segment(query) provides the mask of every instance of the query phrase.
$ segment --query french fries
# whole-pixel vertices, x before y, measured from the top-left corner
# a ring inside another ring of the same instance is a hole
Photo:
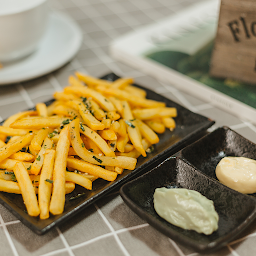
[[[24,111],[13,115],[6,120],[0,128],[0,191],[22,195],[28,214],[45,220],[52,215],[59,215],[64,211],[65,203],[65,195],[72,192],[76,186],[81,186],[85,190],[94,190],[94,180],[101,179],[110,182],[114,182],[118,176],[127,170],[134,170],[137,163],[137,158],[141,156],[146,157],[151,150],[151,146],[159,142],[158,134],[163,132],[167,129],[173,130],[176,126],[175,119],[177,112],[176,108],[166,107],[165,103],[152,100],[146,98],[146,91],[132,85],[133,78],[121,78],[113,82],[95,78],[76,71],[75,76],[69,76],[68,86],[62,91],[53,93],[55,101],[48,106],[43,103],[37,103],[34,111]]]

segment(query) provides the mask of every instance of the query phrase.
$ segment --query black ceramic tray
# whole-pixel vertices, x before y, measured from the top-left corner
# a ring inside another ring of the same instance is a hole
[[[120,192],[123,199],[130,208],[142,218],[146,220],[151,225],[167,236],[192,248],[200,252],[211,252],[218,249],[226,244],[233,239],[255,219],[256,215],[256,200],[252,197],[240,193],[228,188],[199,171],[194,167],[181,159],[171,157],[147,173],[134,180],[127,183],[121,187]],[[215,208],[219,216],[219,226],[218,230],[209,235],[200,234],[191,230],[185,230],[169,223],[159,216],[154,209],[153,202],[153,195],[156,188],[163,187],[169,188],[172,186],[176,186],[180,188],[185,188],[195,190],[214,202]],[[197,154],[196,158],[202,157]]]
[[[139,175],[160,163],[162,161],[167,157],[175,153],[204,134],[207,129],[215,123],[211,120],[205,117],[194,113],[172,101],[145,88],[138,86],[139,87],[145,89],[147,93],[147,98],[165,102],[168,107],[177,107],[178,117],[174,119],[176,120],[177,126],[173,132],[167,131],[159,136],[160,140],[152,153],[148,154],[146,158],[139,157],[137,164],[136,169],[132,171],[126,170],[113,182],[109,182],[99,179],[93,182],[93,188],[91,192],[79,186],[70,194],[66,195],[66,199],[64,212],[60,215],[52,216],[46,220],[40,220],[39,218],[31,217],[25,212],[25,207],[21,195],[10,194],[2,192],[0,194],[0,202],[7,208],[26,225],[38,234],[42,234],[48,231],[53,227],[68,219],[76,214],[86,207],[91,204],[104,195],[137,175]],[[103,79],[114,81],[119,77],[112,73],[103,77]],[[81,193],[85,193],[84,195],[74,200],[70,200],[71,196],[72,198]]]
[[[189,145],[185,148],[181,150],[181,155],[183,159],[191,164],[211,178],[218,180],[215,173],[216,166],[223,157],[229,156],[244,157],[250,158],[256,160],[256,144],[243,137],[231,129],[227,127],[221,127],[210,133],[206,135],[197,141]],[[256,197],[256,194],[252,194],[252,195]]]

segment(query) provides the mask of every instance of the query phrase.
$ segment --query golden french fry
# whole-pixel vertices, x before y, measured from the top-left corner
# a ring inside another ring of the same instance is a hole
[[[162,117],[176,117],[177,115],[177,109],[175,108],[170,108],[164,107],[166,108],[154,108],[138,109],[134,109],[132,112],[135,118],[143,120],[147,120]]]
[[[0,191],[6,192],[9,193],[21,194],[21,191],[19,186],[17,182],[13,181],[11,180],[13,180],[12,176],[14,176],[16,180],[16,178],[13,171],[13,174],[5,174],[5,171],[0,171]],[[75,188],[75,183],[71,182],[66,182],[65,185],[65,194],[68,194],[72,192]],[[37,195],[38,191],[38,189],[35,185],[34,187],[35,192]],[[85,176],[92,178],[88,175]],[[94,175],[93,177],[95,178]],[[10,182],[5,182],[8,181]]]
[[[161,133],[160,134],[165,132],[165,125],[161,122],[157,120],[150,120],[146,121],[145,119],[145,122],[151,129],[157,133]]]
[[[106,170],[103,168],[96,165],[91,164],[82,160],[80,160],[73,158],[68,157],[67,162],[67,166],[78,170],[82,172],[86,172],[97,177],[110,181],[114,181],[116,179],[117,175],[117,173]],[[75,180],[74,182],[76,183]]]
[[[55,215],[60,214],[62,213],[64,209],[65,197],[65,182],[66,162],[70,145],[69,132],[69,125],[67,126],[61,131],[59,140],[57,144],[55,161],[53,175],[53,190],[50,205],[50,212]]]
[[[88,162],[91,163],[98,165],[109,166],[117,166],[122,168],[127,169],[133,170],[135,168],[137,160],[133,158],[114,157],[104,156],[100,156],[87,151],[82,145],[83,143],[80,136],[79,127],[79,120],[74,119],[70,124],[70,130],[71,142],[72,146],[79,157]]]
[[[47,109],[47,105],[46,107],[45,103],[37,103],[36,105],[36,109],[38,113],[39,116],[43,117],[47,117],[48,116]]]
[[[66,172],[66,177],[65,175],[66,181],[74,182],[74,183],[84,187],[89,190],[92,190],[92,181],[84,176],[81,175],[73,172]]]
[[[19,136],[27,134],[30,131],[23,129],[15,129],[8,127],[0,126],[0,134],[3,134],[7,136]]]
[[[135,148],[145,157],[146,157],[146,153],[143,147],[142,142],[141,136],[137,123],[135,119],[133,119],[133,115],[130,108],[129,104],[127,101],[123,101],[124,112],[123,113],[124,119],[126,119],[125,122],[127,125],[127,129],[130,140]]]
[[[89,86],[106,85],[108,86],[112,84],[111,82],[104,80],[95,78],[88,75],[83,74],[79,72],[76,72],[75,74],[79,80],[84,82],[85,84]]]
[[[92,130],[88,127],[84,125],[81,124],[80,127],[80,132],[91,139],[100,149],[106,156],[115,156],[114,152],[111,149],[108,145],[106,141],[96,132]],[[96,153],[95,151],[94,153]]]
[[[29,162],[33,161],[35,157],[32,154],[24,152],[18,152],[13,154],[8,158],[21,161]]]
[[[39,151],[41,148],[43,142],[50,131],[52,131],[51,129],[47,128],[43,128],[37,132],[31,142],[31,146],[34,150]]]
[[[68,194],[72,192],[75,188],[75,183],[73,182],[66,181],[65,184],[65,194]]]
[[[9,193],[21,194],[21,191],[19,186],[18,183],[13,181],[9,180],[0,179],[0,191],[1,191]]]
[[[53,95],[53,97],[57,100],[61,101],[65,101],[74,100],[78,98],[73,94],[67,94],[63,92],[55,92]]]
[[[133,120],[134,118],[129,104],[128,101],[122,101],[123,109],[123,119],[126,119],[123,121],[128,120]]]
[[[141,120],[137,119],[137,124],[142,135],[142,137],[143,137],[148,140],[151,144],[155,144],[159,142],[159,138],[157,134],[147,125],[143,122]]]
[[[41,149],[36,157],[36,158],[32,165],[31,170],[31,174],[38,175],[40,172],[43,165],[44,159],[44,155],[46,150],[52,148],[52,140],[47,137],[46,137],[42,146]]]
[[[130,140],[135,148],[145,157],[146,157],[146,153],[144,149],[142,144],[142,140],[140,132],[136,122],[136,120],[134,121],[130,121],[132,124],[132,126],[128,125],[130,126],[127,127],[128,133]]]
[[[169,128],[171,130],[175,129],[176,125],[176,123],[174,119],[170,117],[164,117],[163,116],[162,121],[166,128]]]
[[[41,172],[39,185],[38,192],[38,199],[40,211],[40,219],[45,219],[49,218],[49,210],[50,200],[52,188],[52,178],[54,162],[55,154],[55,150],[47,150],[45,151],[43,167]]]
[[[20,119],[11,124],[10,125],[11,128],[30,129],[41,129],[47,127],[51,128],[55,128],[61,125],[63,121],[66,121],[67,119],[68,118],[56,117],[47,117],[49,118],[43,117],[40,117],[36,118],[26,118]]]
[[[17,163],[14,168],[14,173],[18,182],[18,184],[20,188],[24,202],[26,206],[28,214],[31,216],[38,216],[40,212],[40,210],[38,204],[36,195],[31,180],[27,171],[22,163]]]
[[[9,143],[4,146],[0,148],[0,162],[7,158],[11,155],[21,150],[21,149],[29,144],[33,138],[34,134],[33,133],[29,133],[25,135],[20,137],[20,138],[16,140],[11,143]]]

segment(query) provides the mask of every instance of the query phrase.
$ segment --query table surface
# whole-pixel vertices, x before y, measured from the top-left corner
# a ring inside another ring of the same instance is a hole
[[[211,131],[218,127],[225,125],[252,141],[256,143],[256,127],[249,123],[239,119],[209,104],[178,90],[170,84],[166,85],[146,75],[142,71],[134,69],[112,59],[109,55],[108,50],[110,42],[114,39],[141,26],[155,22],[167,16],[178,12],[183,8],[196,2],[192,0],[49,0],[50,9],[62,11],[71,16],[79,25],[83,32],[83,45],[73,60],[55,72],[31,81],[0,87],[0,121],[19,111],[33,106],[38,102],[46,101],[52,98],[52,94],[56,89],[66,87],[68,77],[77,70],[97,77],[112,72],[122,76],[133,76],[137,83],[154,90],[158,93],[164,95],[191,110],[208,117],[216,121],[215,125],[208,130]],[[65,256],[94,255],[154,255],[191,256],[201,255],[183,245],[179,244],[158,232],[130,210],[122,200],[118,191],[101,199],[70,220],[42,236],[38,236],[25,226],[0,204],[0,255],[18,255],[22,256],[37,255],[61,255]],[[256,254],[255,243],[256,237],[255,233],[256,221],[249,228],[227,246],[212,255],[252,256]]]

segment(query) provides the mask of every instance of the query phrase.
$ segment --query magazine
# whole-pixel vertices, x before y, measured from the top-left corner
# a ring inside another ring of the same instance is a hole
[[[212,52],[218,24],[219,0],[205,0],[186,9],[155,24],[141,28],[122,37],[117,39],[111,44],[110,51],[113,57],[145,72],[164,82],[171,84],[177,87],[181,90],[185,91],[233,114],[244,120],[248,120],[256,124],[256,85],[246,84],[230,79],[221,79],[210,77],[209,72]]]

